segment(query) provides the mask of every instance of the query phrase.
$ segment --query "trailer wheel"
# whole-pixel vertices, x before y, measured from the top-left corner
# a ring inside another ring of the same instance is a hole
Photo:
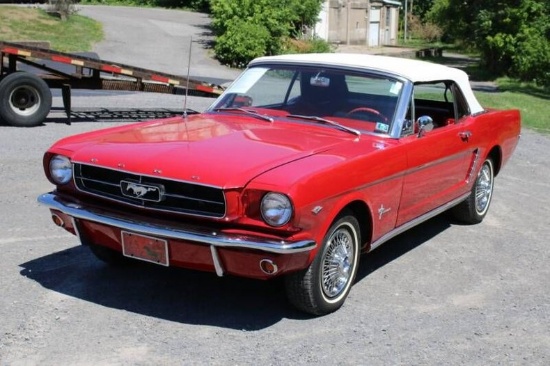
[[[47,84],[40,78],[33,74],[25,72],[16,72],[7,76],[0,81],[0,119],[9,125],[21,127],[31,127],[39,125],[44,121],[50,111],[52,102],[52,94]]]

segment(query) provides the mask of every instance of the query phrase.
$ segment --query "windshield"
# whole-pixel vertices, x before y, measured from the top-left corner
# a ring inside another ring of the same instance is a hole
[[[354,70],[340,69],[330,67],[312,67],[281,65],[250,67],[221,95],[209,109],[209,111],[229,111],[238,108],[272,117],[284,117],[292,114],[294,122],[297,117],[319,117],[361,131],[389,134],[399,98],[403,85],[401,81],[387,77]]]

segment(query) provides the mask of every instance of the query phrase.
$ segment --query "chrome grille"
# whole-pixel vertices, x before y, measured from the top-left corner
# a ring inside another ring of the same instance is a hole
[[[222,189],[185,182],[176,181],[141,175],[83,164],[73,164],[74,180],[77,188],[81,191],[101,197],[136,206],[158,210],[219,218],[225,216],[225,199]],[[134,182],[139,185],[151,186],[160,188],[162,198],[157,200],[148,199],[145,195],[141,198],[137,195],[133,197],[123,193],[120,182]]]

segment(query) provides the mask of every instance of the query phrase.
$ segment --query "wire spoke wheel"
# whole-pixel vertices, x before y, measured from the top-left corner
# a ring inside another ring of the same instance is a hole
[[[333,222],[326,234],[315,258],[307,269],[286,275],[285,284],[288,299],[298,309],[314,315],[324,315],[334,311],[341,307],[345,301],[350,291],[358,269],[361,238],[361,231],[357,219],[350,211],[346,210]]]
[[[456,218],[461,221],[468,224],[476,224],[482,222],[487,213],[491,202],[494,184],[494,178],[493,161],[488,157],[483,163],[474,183],[469,196],[462,202],[453,208],[453,213]]]
[[[345,289],[346,285],[350,280],[351,274],[351,263],[354,255],[353,240],[350,231],[343,227],[333,233],[328,242],[328,247],[323,261],[322,270],[322,288],[325,295],[330,298],[336,297]]]
[[[492,167],[487,164],[484,164],[480,172],[476,181],[475,188],[475,206],[476,210],[479,214],[483,214],[487,210],[489,203],[491,199],[493,188],[493,176]]]

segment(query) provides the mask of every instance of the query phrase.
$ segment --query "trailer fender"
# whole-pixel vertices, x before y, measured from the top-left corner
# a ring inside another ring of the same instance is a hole
[[[31,127],[39,125],[44,121],[50,111],[52,103],[52,93],[45,81],[33,74],[26,72],[15,72],[6,76],[0,80],[0,120],[12,126],[25,127]]]

